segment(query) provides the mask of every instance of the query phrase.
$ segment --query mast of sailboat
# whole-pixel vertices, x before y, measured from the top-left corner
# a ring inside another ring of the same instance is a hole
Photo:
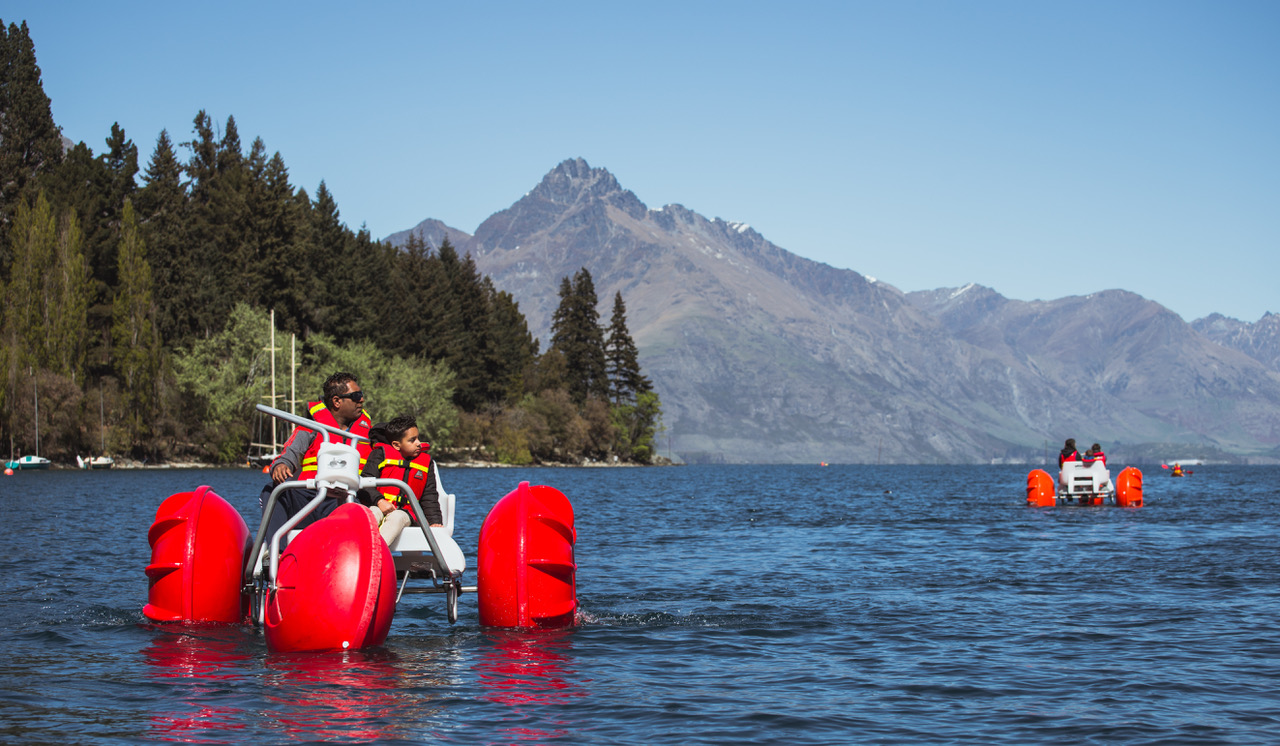
[[[104,401],[103,392],[100,385],[100,427],[101,449],[101,455],[106,456],[105,443],[105,424]]]
[[[273,307],[270,313],[271,332],[270,337],[271,359],[271,406],[276,407],[276,381],[275,358],[276,349],[275,346],[275,316]],[[276,426],[276,419],[270,417],[272,433],[272,455],[278,454],[278,446]]]
[[[36,380],[32,369],[33,381],[33,392],[35,419],[35,454],[38,458],[40,454],[39,412],[38,407],[38,392]]]
[[[291,333],[291,391],[289,405],[290,414],[296,414],[294,407],[296,403],[296,333]]]

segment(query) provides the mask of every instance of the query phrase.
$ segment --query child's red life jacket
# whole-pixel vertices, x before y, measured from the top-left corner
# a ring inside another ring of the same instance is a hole
[[[428,453],[429,445],[424,443],[419,455],[411,461],[406,461],[398,451],[388,445],[382,445],[384,457],[378,468],[379,478],[399,479],[404,482],[413,490],[415,497],[421,499],[429,475],[430,457]],[[384,497],[395,504],[398,508],[405,509],[416,522],[416,520],[408,500],[395,485],[382,485],[377,488]]]

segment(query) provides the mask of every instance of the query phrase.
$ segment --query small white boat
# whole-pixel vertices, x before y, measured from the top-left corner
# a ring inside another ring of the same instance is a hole
[[[91,457],[87,459],[77,456],[77,462],[80,469],[99,470],[112,468],[114,464],[114,460],[108,456]]]
[[[50,468],[51,462],[46,458],[38,456],[27,455],[14,460],[6,462],[5,467],[9,469],[20,470],[46,470]]]
[[[21,456],[17,460],[12,459],[12,449],[11,452],[11,460],[5,463],[6,474],[10,470],[48,470],[52,463],[46,458],[39,456],[40,446],[38,392],[33,378],[33,401],[35,416],[34,421],[35,447],[36,455]],[[13,444],[11,439],[10,443],[11,449]]]

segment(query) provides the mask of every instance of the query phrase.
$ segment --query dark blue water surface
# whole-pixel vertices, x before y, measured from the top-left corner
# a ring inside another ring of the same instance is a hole
[[[1026,467],[737,466],[624,469],[451,469],[442,474],[458,499],[458,540],[474,569],[477,531],[489,507],[523,480],[565,492],[577,509],[580,627],[555,633],[519,633],[481,628],[473,595],[461,598],[459,623],[449,626],[441,596],[405,596],[385,646],[373,650],[326,654],[269,655],[260,629],[153,626],[144,620],[148,528],[163,497],[209,483],[255,525],[261,474],[247,470],[52,471],[0,478],[0,559],[4,588],[0,609],[0,742],[193,742],[716,743],[1280,743],[1280,468],[1203,466],[1182,480],[1148,468],[1145,508],[1025,507]]]

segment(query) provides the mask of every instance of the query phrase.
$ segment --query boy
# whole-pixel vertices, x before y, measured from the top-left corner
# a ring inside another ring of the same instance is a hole
[[[418,499],[424,515],[431,527],[442,527],[442,518],[433,465],[428,454],[429,444],[422,444],[415,420],[411,417],[401,415],[384,424],[375,425],[369,432],[374,445],[360,476],[400,479],[411,487]],[[361,502],[368,506],[380,526],[380,533],[388,545],[394,542],[404,528],[414,522],[411,504],[397,486],[382,486],[375,489],[364,489],[359,494]]]

